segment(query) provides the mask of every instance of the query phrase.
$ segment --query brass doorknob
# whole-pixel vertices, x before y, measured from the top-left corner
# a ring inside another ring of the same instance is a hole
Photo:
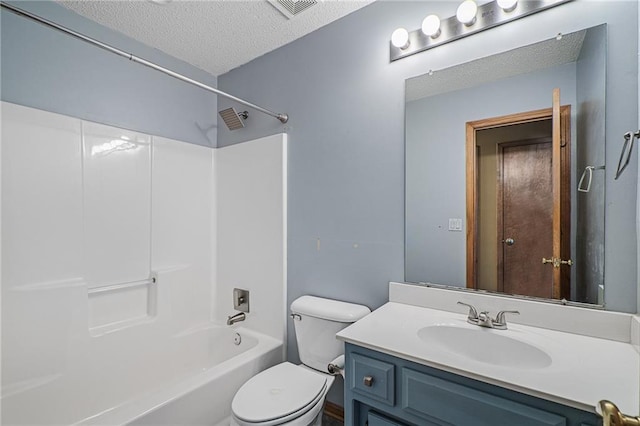
[[[550,264],[552,264],[554,268],[558,268],[562,265],[566,265],[571,266],[573,265],[573,261],[571,259],[567,260],[562,260],[558,258],[552,258],[548,259],[546,258],[542,258],[542,264],[552,263]]]
[[[600,413],[603,418],[603,426],[640,426],[640,417],[635,417],[627,416],[621,413],[617,406],[611,402],[606,400],[601,400],[599,403]]]

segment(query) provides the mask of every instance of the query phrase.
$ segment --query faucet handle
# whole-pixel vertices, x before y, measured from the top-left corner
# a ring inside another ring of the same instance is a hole
[[[520,314],[519,311],[511,310],[508,310],[504,311],[499,311],[495,319],[495,323],[501,324],[505,324],[506,326],[505,314],[509,313],[510,314]]]
[[[462,302],[458,301],[457,304],[463,305],[469,308],[468,317],[469,320],[477,320],[478,318],[478,313],[475,307],[472,305]]]

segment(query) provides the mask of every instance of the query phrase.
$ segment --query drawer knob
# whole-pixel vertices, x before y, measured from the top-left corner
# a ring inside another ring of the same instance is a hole
[[[365,386],[370,387],[373,385],[374,379],[372,376],[365,376],[363,380],[364,387]]]

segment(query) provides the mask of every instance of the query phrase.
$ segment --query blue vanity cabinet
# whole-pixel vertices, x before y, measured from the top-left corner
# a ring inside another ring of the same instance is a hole
[[[597,426],[603,423],[596,414],[530,396],[426,366],[352,344],[346,343],[345,384],[345,426],[402,426],[406,425],[505,426]]]

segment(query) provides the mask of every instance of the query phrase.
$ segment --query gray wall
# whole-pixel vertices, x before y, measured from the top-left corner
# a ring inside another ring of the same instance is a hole
[[[571,104],[574,109],[576,101],[575,62],[532,73],[520,75],[471,88],[437,95],[406,103],[406,204],[405,219],[406,223],[405,282],[427,282],[466,287],[466,222],[462,232],[448,232],[448,218],[466,218],[466,189],[465,122],[550,107],[553,89],[558,86],[561,90],[561,105]]]
[[[586,165],[601,166],[605,164],[605,86],[593,83],[606,80],[606,27],[601,26],[590,30],[586,34],[581,52],[576,65],[576,77],[578,112],[577,133],[581,148],[577,150],[575,169],[576,169],[576,186]],[[572,279],[572,286],[578,283],[578,300],[593,304],[598,302],[598,286],[603,284],[605,255],[604,238],[605,231],[600,224],[604,223],[605,209],[605,174],[603,170],[594,170],[590,191],[588,193],[572,191],[577,202],[571,203],[577,207],[577,223],[575,231],[576,242],[575,263],[575,279]]]
[[[637,309],[635,206],[637,163],[618,181],[612,181],[623,132],[638,124],[637,31],[638,3],[634,1],[609,1],[597,2],[577,0],[555,8],[389,64],[389,37],[396,27],[418,28],[426,13],[454,16],[458,2],[428,2],[380,1],[219,77],[220,88],[291,115],[290,122],[283,126],[270,117],[253,114],[246,128],[232,133],[220,127],[218,134],[219,147],[286,130],[289,134],[288,302],[303,294],[311,294],[362,303],[375,308],[387,301],[388,281],[404,279],[404,80],[432,69],[437,70],[553,37],[559,32],[567,33],[605,23],[609,23],[609,43],[607,97],[610,106],[607,127],[607,181],[606,262],[607,302],[610,309],[633,312]],[[288,358],[294,362],[298,359],[290,322]],[[329,399],[340,402],[337,389]],[[221,108],[234,104],[220,99]]]
[[[147,68],[21,17],[3,9],[1,13],[1,100],[111,125],[207,146],[216,146],[217,102],[216,96],[151,69]],[[11,1],[12,4],[138,56],[211,85],[217,85],[217,79],[212,75],[86,19],[53,2],[47,1]],[[209,133],[199,130],[198,125],[204,129],[210,128]]]

